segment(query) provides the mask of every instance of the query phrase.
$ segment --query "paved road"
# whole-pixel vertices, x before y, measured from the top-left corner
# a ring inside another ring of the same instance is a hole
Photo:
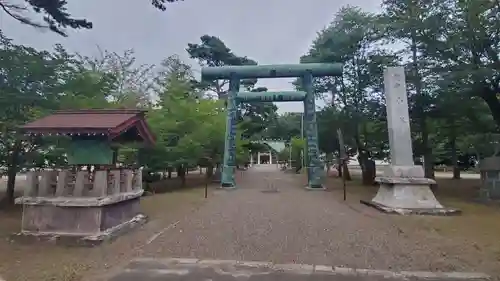
[[[304,189],[305,184],[303,176],[279,172],[276,167],[267,166],[254,168],[237,174],[237,190],[219,190],[211,195],[208,202],[190,216],[171,225],[152,237],[142,249],[143,258],[152,258],[147,262],[132,262],[126,270],[110,280],[114,281],[199,280],[234,280],[245,277],[249,280],[330,280],[334,281],[367,280],[367,277],[344,274],[325,274],[307,278],[293,270],[285,272],[280,270],[267,274],[254,274],[246,271],[229,273],[210,266],[194,270],[161,265],[160,260],[171,257],[217,260],[250,261],[261,261],[277,264],[298,264],[327,265],[330,269],[334,266],[340,268],[360,268],[395,271],[487,271],[495,266],[476,256],[477,250],[469,243],[453,240],[422,228],[418,225],[398,225],[398,217],[385,215],[358,202],[346,203],[335,197],[335,193],[322,191],[308,191]],[[400,280],[401,276],[393,276],[391,280]],[[377,276],[371,276],[369,280],[379,280]]]
[[[401,272],[395,273],[390,271],[376,270],[360,270],[348,268],[335,268],[330,266],[297,264],[271,264],[263,262],[250,262],[219,260],[172,259],[136,259],[119,275],[111,278],[110,281],[198,281],[202,280],[221,281],[238,281],[242,280],[257,281],[379,281],[401,281],[418,280],[435,281],[439,280],[448,281],[469,279],[480,280],[488,280],[486,276],[479,274],[443,274],[424,272]]]

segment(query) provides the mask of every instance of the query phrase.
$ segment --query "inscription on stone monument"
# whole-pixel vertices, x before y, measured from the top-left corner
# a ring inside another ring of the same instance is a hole
[[[409,122],[409,117],[405,79],[404,78],[404,69],[401,67],[392,67],[394,68],[389,68],[384,71],[385,95],[386,99],[387,115],[388,124],[391,162],[392,165],[399,165],[408,166],[413,165],[413,156],[411,138],[411,134]]]

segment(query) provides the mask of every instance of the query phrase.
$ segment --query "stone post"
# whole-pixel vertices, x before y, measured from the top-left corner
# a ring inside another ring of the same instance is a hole
[[[133,190],[137,191],[139,190],[143,190],[143,185],[142,187],[143,182],[142,177],[142,168],[138,169],[137,168],[135,175],[135,182],[134,180]]]
[[[36,171],[31,171],[27,173],[26,178],[26,186],[24,192],[24,196],[29,197],[34,197],[38,196],[39,182],[39,176],[38,178],[39,173]]]
[[[76,197],[83,197],[85,196],[87,192],[85,184],[86,178],[88,171],[77,171],[76,174],[74,186],[73,193],[72,195]]]
[[[124,184],[121,188],[121,192],[127,193],[128,192],[132,192],[134,189],[133,185],[134,183],[134,173],[132,170],[128,169],[124,171],[125,178],[124,183]]]
[[[307,153],[306,164],[308,179],[307,189],[318,190],[323,190],[325,189],[322,183],[322,175],[324,171],[320,163],[319,158],[318,137],[316,117],[316,112],[315,99],[313,89],[313,77],[311,73],[305,74],[302,78],[303,82],[303,87],[307,93],[304,101],[303,128],[305,132]]]
[[[403,214],[443,214],[458,213],[458,210],[450,209],[446,209],[438,202],[430,188],[430,184],[435,184],[434,180],[425,178],[423,167],[414,165],[406,88],[404,69],[403,67],[391,67],[384,70],[384,86],[386,101],[391,163],[385,170],[383,176],[375,179],[380,185],[377,195],[370,201],[361,201],[384,212]]]
[[[58,176],[56,188],[56,197],[62,196],[66,196],[70,194],[68,191],[67,184],[68,183],[69,171],[65,170],[58,172]]]
[[[94,174],[94,179],[92,192],[92,196],[99,197],[104,197],[108,195],[108,176],[107,171],[103,170],[96,170]]]
[[[236,129],[237,108],[236,95],[239,90],[240,84],[240,79],[237,77],[232,77],[229,83],[229,87],[227,97],[227,107],[226,130],[226,135],[224,151],[223,168],[222,170],[221,185],[222,188],[235,188],[236,186],[234,174],[236,165]]]
[[[108,172],[111,173],[113,178],[112,186],[111,187],[110,193],[109,195],[119,194],[120,193],[121,175],[121,171],[119,170],[112,170]]]
[[[53,171],[43,170],[40,174],[40,179],[39,183],[38,196],[42,197],[46,197],[55,196],[55,190],[54,185],[56,184],[57,180],[57,171]]]

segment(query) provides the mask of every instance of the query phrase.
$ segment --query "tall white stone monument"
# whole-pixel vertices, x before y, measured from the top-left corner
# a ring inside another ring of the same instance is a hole
[[[430,184],[435,184],[434,180],[425,178],[423,167],[414,165],[406,88],[405,76],[403,67],[391,67],[384,70],[384,84],[388,125],[391,163],[386,169],[382,177],[377,177],[376,180],[380,185],[377,195],[370,201],[361,201],[364,203],[385,212],[403,214],[431,214],[438,215],[455,214],[459,212],[458,210],[445,208],[438,202],[430,188]]]

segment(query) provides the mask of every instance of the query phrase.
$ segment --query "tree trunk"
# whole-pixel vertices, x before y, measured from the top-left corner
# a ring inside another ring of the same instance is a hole
[[[184,187],[186,182],[186,166],[184,165],[179,165],[177,168],[177,178],[178,176],[181,180],[181,186]]]
[[[342,173],[344,177],[345,180],[348,181],[352,181],[352,178],[349,170],[347,161],[343,161],[343,169]]]
[[[435,178],[434,171],[434,161],[433,157],[432,148],[429,147],[429,137],[425,119],[422,115],[421,120],[422,142],[422,146],[424,150],[424,173],[426,178],[434,179]]]
[[[333,160],[334,158],[333,159],[333,154],[329,153],[327,153],[326,156],[326,166],[327,176],[330,172],[330,168],[331,170]]]
[[[412,68],[414,77],[414,81],[413,81],[417,98],[416,111],[419,116],[418,116],[420,128],[422,135],[422,144],[424,160],[424,173],[426,178],[430,178],[434,179],[434,161],[432,153],[432,150],[429,146],[429,135],[426,122],[426,117],[425,108],[427,107],[427,103],[425,94],[422,90],[422,79],[419,70],[419,65],[417,39],[417,30],[412,28],[411,33],[411,44],[410,46],[412,54]]]
[[[343,178],[343,177],[345,173],[345,180],[347,181],[351,181],[352,179],[351,175],[350,174],[347,161],[342,161],[342,159],[340,158],[338,158],[338,162],[337,169],[339,177],[339,178]]]
[[[220,183],[221,181],[221,174],[222,172],[220,163],[217,163],[216,166],[214,175],[212,179],[212,182]]]
[[[363,149],[362,150],[358,150],[358,161],[360,165],[362,172],[362,181],[363,185],[374,185],[375,183],[375,163],[371,158],[368,151],[367,151]]]
[[[461,177],[460,172],[460,168],[458,164],[458,156],[456,144],[456,136],[454,133],[454,129],[452,129],[451,142],[450,140],[451,151],[451,155],[453,166],[453,179],[460,179]]]
[[[16,140],[9,156],[8,163],[7,178],[8,176],[7,182],[6,197],[7,203],[12,204],[14,203],[15,189],[16,177],[18,170],[20,152],[21,154],[22,143],[20,140]]]
[[[356,135],[355,138],[356,145],[357,147],[358,155],[357,159],[361,169],[362,175],[362,181],[363,185],[375,185],[375,164],[371,157],[370,152],[366,149],[364,147],[363,143],[362,143],[359,135]]]
[[[206,168],[206,176],[207,178],[211,178],[213,177],[214,167],[213,163],[209,163],[207,167]]]
[[[495,122],[500,129],[500,102],[498,98],[497,97],[497,91],[493,91],[493,90],[486,86],[482,86],[482,91],[479,91],[479,96],[484,100],[491,112],[493,118],[494,118]]]
[[[336,169],[337,167],[337,170],[339,178],[342,178],[343,172],[343,167],[342,162],[340,156],[337,161],[337,164],[338,162]]]

